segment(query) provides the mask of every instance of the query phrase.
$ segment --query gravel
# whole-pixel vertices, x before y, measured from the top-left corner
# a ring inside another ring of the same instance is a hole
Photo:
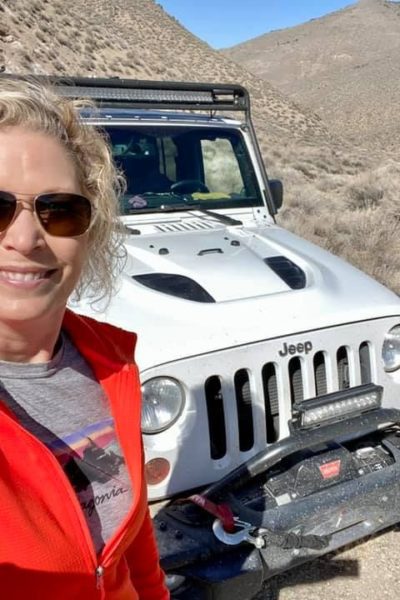
[[[269,583],[265,590],[253,600],[387,600],[398,600],[400,596],[400,570],[399,566],[400,556],[400,529],[393,528],[362,543],[311,562],[274,578]]]

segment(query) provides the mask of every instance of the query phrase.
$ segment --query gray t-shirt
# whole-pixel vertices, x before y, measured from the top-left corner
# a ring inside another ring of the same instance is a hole
[[[95,378],[89,366],[67,336],[63,333],[61,347],[52,360],[46,363],[13,363],[0,361],[0,398],[16,415],[21,425],[45,444],[57,458],[75,490],[87,521],[97,553],[101,550],[107,540],[111,537],[126,515],[132,502],[132,490],[122,451],[117,439],[107,399],[100,385]]]

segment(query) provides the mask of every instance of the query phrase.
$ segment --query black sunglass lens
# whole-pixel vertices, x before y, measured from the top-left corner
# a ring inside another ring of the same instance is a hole
[[[0,233],[4,232],[11,223],[13,219],[15,212],[17,203],[16,202],[16,198],[11,194],[7,192],[0,191]]]
[[[73,237],[81,235],[86,232],[90,225],[92,212],[90,200],[80,195],[63,193],[55,193],[40,196],[36,200],[36,212],[44,229],[51,235],[63,237]]]

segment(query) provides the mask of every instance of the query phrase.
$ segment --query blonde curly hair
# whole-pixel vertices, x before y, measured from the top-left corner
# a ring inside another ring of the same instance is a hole
[[[117,218],[119,211],[119,197],[125,187],[125,181],[114,165],[109,146],[103,134],[93,126],[84,125],[79,116],[79,110],[84,107],[94,107],[91,102],[84,100],[73,100],[60,96],[55,88],[32,77],[11,78],[0,76],[0,127],[13,126],[22,126],[52,136],[61,142],[75,163],[82,194],[89,198],[95,208],[94,221],[88,233],[88,255],[76,291],[78,297],[89,287],[91,299],[104,298],[109,299],[114,289],[115,277],[120,268],[124,253],[122,242],[121,227]]]

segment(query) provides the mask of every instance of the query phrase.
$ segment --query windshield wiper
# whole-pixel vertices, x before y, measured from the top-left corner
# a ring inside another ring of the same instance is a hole
[[[227,215],[221,214],[208,209],[202,208],[197,205],[196,205],[194,209],[193,205],[189,205],[191,210],[193,209],[198,211],[206,215],[213,217],[219,221],[226,224],[231,225],[243,225],[242,221],[233,218]]]

